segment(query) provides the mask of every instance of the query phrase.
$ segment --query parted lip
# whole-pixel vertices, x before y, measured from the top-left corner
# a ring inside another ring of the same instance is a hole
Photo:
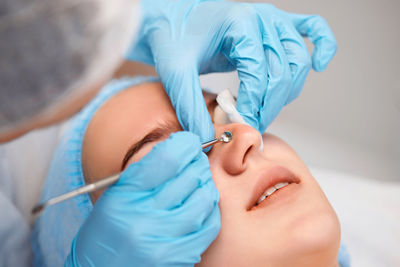
[[[249,203],[247,209],[248,211],[255,206],[258,200],[267,189],[273,186],[278,183],[282,183],[286,182],[290,184],[291,183],[295,183],[299,184],[301,182],[299,178],[291,171],[285,167],[277,165],[267,169],[262,170],[258,180],[255,186]]]

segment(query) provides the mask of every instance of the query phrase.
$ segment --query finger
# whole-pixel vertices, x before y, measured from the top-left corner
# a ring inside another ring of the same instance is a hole
[[[167,93],[176,112],[179,121],[183,129],[187,131],[190,131],[200,136],[201,142],[205,142],[214,138],[214,128],[203,97],[197,69],[194,66],[194,62],[190,58],[183,55],[179,55],[172,60],[159,60],[156,64],[156,68]],[[184,58],[180,60],[183,56]]]
[[[170,266],[192,266],[193,263],[200,261],[200,257],[203,253],[211,244],[217,236],[221,227],[220,211],[218,205],[215,205],[207,218],[204,222],[199,230],[183,234],[179,234],[165,236],[165,234],[170,234],[172,229],[179,228],[177,222],[173,221],[166,224],[160,223],[160,219],[155,220],[154,223],[151,223],[152,229],[152,235],[145,236],[146,239],[152,238],[156,241],[163,240],[168,246],[168,251],[165,251],[167,255],[163,255],[164,264]],[[163,234],[160,236],[157,235],[158,231]]]
[[[321,71],[325,70],[328,64],[331,60],[335,54],[337,49],[337,43],[333,33],[327,22],[321,17],[317,15],[304,15],[298,14],[288,13],[289,18],[291,19],[295,27],[300,34],[307,37],[311,40],[315,47],[312,54],[312,66],[315,71]]]
[[[259,130],[262,134],[279,113],[285,104],[292,87],[292,83],[291,72],[287,56],[283,48],[276,30],[271,23],[265,23],[265,32],[263,38],[263,43],[265,51],[265,56],[267,61],[268,75],[268,84],[266,92],[263,97],[263,104],[260,108],[260,123]]]
[[[267,88],[267,64],[264,53],[260,31],[261,31],[257,13],[251,5],[247,4],[240,5],[235,5],[231,16],[233,16],[232,24],[226,34],[224,46],[226,56],[231,60],[236,67],[240,81],[236,106],[238,111],[250,125],[259,130],[259,109],[262,105],[263,97]],[[239,8],[241,10],[235,10]]]
[[[206,182],[210,180],[212,176],[211,174],[209,162],[207,157],[204,153],[200,153],[202,154],[198,157],[183,170],[180,174],[164,184],[163,184],[158,193],[154,194],[150,199],[149,208],[156,209],[163,209],[168,210],[172,209],[177,208],[183,205],[188,198],[192,194],[198,189],[202,187]]]
[[[153,189],[164,183],[168,180],[179,175],[185,167],[201,155],[201,145],[198,136],[195,135],[189,132],[178,132],[172,134],[167,140],[156,145],[154,147],[151,151],[138,162],[130,165],[121,175],[117,184],[120,190],[131,192],[134,191],[144,191]]]
[[[147,45],[147,40],[144,36],[144,32],[143,34],[144,29],[141,29],[140,34],[139,32],[138,36],[130,45],[124,56],[126,60],[132,61],[136,61],[144,63],[149,65],[154,66],[154,60],[152,56],[151,50],[148,44]]]
[[[283,47],[288,60],[292,79],[292,83],[290,91],[286,100],[285,105],[289,103],[298,97],[304,85],[307,76],[311,68],[311,59],[307,51],[307,49],[303,39],[291,23],[282,20],[275,23],[278,30],[279,38]]]
[[[220,230],[221,226],[221,222],[220,211],[217,204],[204,222],[200,230],[191,233],[171,241],[171,250],[169,255],[186,255],[183,257],[179,257],[179,261],[183,263],[191,263],[200,261],[200,257],[203,253],[211,244],[216,238]],[[171,263],[175,263],[177,261],[171,257]],[[194,253],[185,253],[189,251]]]
[[[204,223],[213,212],[216,206],[218,206],[219,194],[212,179],[209,179],[206,183],[194,191],[183,203],[183,204],[171,210],[167,211],[166,220],[164,219],[166,225],[166,229],[170,229],[169,232],[165,232],[168,237],[175,237],[184,236],[193,232],[200,231]],[[167,227],[169,223],[171,227]]]

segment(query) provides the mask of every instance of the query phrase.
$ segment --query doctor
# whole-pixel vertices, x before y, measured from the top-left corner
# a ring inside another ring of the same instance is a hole
[[[191,266],[200,260],[200,256],[218,234],[219,226],[218,194],[214,185],[198,188],[192,194],[201,193],[203,201],[197,202],[195,208],[204,212],[204,218],[200,223],[182,210],[176,214],[166,209],[158,219],[160,224],[170,224],[169,233],[158,233],[158,229],[146,229],[146,218],[140,218],[140,228],[132,218],[129,195],[123,192],[132,189],[133,173],[141,173],[141,178],[133,187],[139,192],[160,187],[168,191],[169,180],[175,179],[174,188],[185,189],[187,178],[182,170],[186,170],[195,175],[211,178],[207,159],[201,151],[186,153],[196,149],[199,144],[214,137],[214,129],[202,97],[198,74],[238,70],[240,81],[237,108],[246,121],[262,133],[284,107],[299,95],[311,66],[316,71],[323,71],[336,52],[336,42],[332,32],[324,19],[315,15],[302,15],[284,12],[268,4],[255,4],[220,1],[176,0],[142,0],[137,6],[133,1],[83,0],[39,0],[27,3],[23,0],[12,0],[2,4],[0,20],[0,142],[9,141],[31,130],[49,125],[73,115],[107,80],[123,57],[154,66],[171,100],[183,129],[195,133],[198,137],[177,136],[162,143],[157,150],[123,173],[118,183],[111,187],[97,204],[73,242],[66,266],[129,266],[180,265]],[[4,245],[0,249],[1,256],[13,250],[14,242],[6,242],[18,230],[14,221],[2,220],[1,231],[7,231],[8,235],[0,233]],[[154,168],[163,157],[173,158],[176,162],[163,171],[164,175],[157,180],[151,179]],[[12,203],[0,190],[1,210],[16,210]],[[308,54],[302,36],[310,38],[314,45],[312,56]],[[163,201],[164,193],[148,196]],[[108,209],[109,205],[118,205],[119,209]]]

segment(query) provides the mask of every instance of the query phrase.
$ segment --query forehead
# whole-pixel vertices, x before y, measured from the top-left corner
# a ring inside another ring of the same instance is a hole
[[[128,148],[134,143],[138,141],[156,126],[166,120],[175,122],[179,125],[173,108],[168,97],[160,83],[146,83],[122,91],[114,96],[101,107],[93,117],[89,125],[85,134],[82,151],[82,162],[85,174],[89,172],[93,177],[108,175],[120,171],[121,162]]]

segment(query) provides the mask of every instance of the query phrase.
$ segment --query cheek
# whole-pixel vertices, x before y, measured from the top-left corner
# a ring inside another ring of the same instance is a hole
[[[316,210],[301,217],[297,221],[293,226],[290,237],[292,246],[291,250],[294,255],[298,255],[298,258],[308,262],[319,262],[320,266],[328,266],[333,265],[337,258],[340,242],[340,225],[335,213],[325,209],[319,210],[321,211]]]
[[[280,247],[279,251],[285,252],[280,254],[276,252],[272,251],[275,258],[278,262],[285,262],[287,266],[331,266],[336,260],[340,242],[340,225],[335,212],[318,184],[312,176],[309,174],[303,174],[302,178],[303,188],[302,193],[293,205],[283,212],[279,216],[275,216],[276,232],[280,233],[275,237],[276,243],[276,247]],[[284,255],[289,253],[293,256],[290,260]],[[266,236],[275,235],[266,230]],[[304,262],[304,264],[300,265],[299,262]]]
[[[219,164],[212,160],[210,160],[210,168],[212,175],[213,180],[215,184],[220,195],[219,205],[221,211],[221,215],[228,214],[232,214],[232,210],[229,207],[235,207],[235,202],[242,196],[237,196],[236,198],[232,197],[238,194],[238,192],[234,190],[235,186],[234,185],[235,181],[231,177],[227,176],[226,172],[221,168]]]
[[[302,162],[301,158],[297,155],[297,154],[286,142],[279,138],[271,134],[264,134],[262,135],[264,146],[263,152],[264,156],[274,159],[288,159],[294,161]]]
[[[320,254],[320,258],[330,259],[336,258],[340,242],[340,224],[336,214],[322,190],[314,179],[310,177],[309,183],[311,185],[305,195],[304,200],[299,207],[300,211],[296,221],[293,225],[292,230],[292,235],[298,246],[299,251],[302,252],[313,253],[317,255]]]
[[[267,159],[275,161],[279,160],[302,163],[302,161],[298,155],[288,146],[286,144],[282,145],[278,143],[274,143],[272,144],[270,143],[264,144],[263,154]]]

